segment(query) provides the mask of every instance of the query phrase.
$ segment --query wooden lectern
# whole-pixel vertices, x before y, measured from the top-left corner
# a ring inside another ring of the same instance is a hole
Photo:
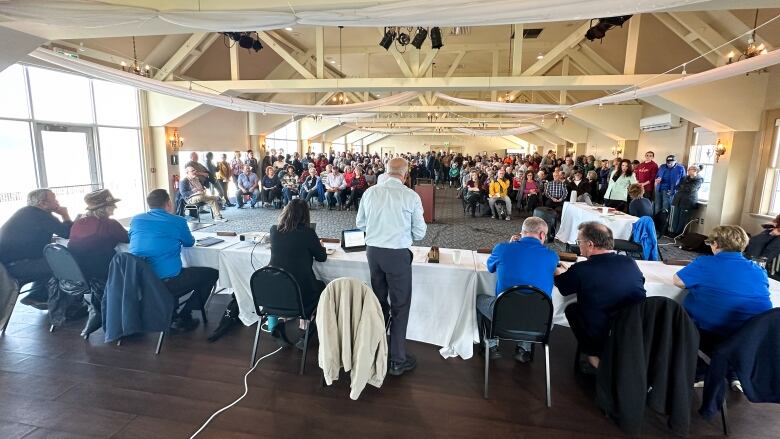
[[[435,188],[430,179],[418,179],[414,189],[416,193],[420,196],[424,212],[424,219],[426,223],[430,223],[435,222]]]

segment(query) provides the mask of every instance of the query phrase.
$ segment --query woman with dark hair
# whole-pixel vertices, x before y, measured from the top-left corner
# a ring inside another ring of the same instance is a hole
[[[522,205],[526,212],[533,212],[536,207],[540,204],[540,185],[535,178],[534,172],[530,170],[526,172],[517,195],[518,199],[518,205]]]
[[[632,184],[637,184],[637,179],[633,172],[631,161],[627,159],[622,159],[620,163],[619,167],[611,172],[606,193],[604,197],[604,205],[626,212],[627,209],[628,193],[628,187]]]
[[[470,174],[470,180],[466,182],[464,189],[465,189],[463,197],[467,210],[471,212],[471,216],[475,217],[476,206],[480,201],[482,197],[480,190],[480,176],[478,170],[473,170]]]
[[[322,245],[314,229],[310,228],[310,215],[307,203],[300,199],[294,199],[289,202],[280,215],[278,224],[271,227],[270,232],[271,256],[269,265],[283,269],[291,274],[299,285],[305,312],[309,315],[316,307],[320,296],[325,287],[324,283],[316,278],[312,268],[313,260],[324,262],[327,258],[326,250]],[[275,325],[269,320],[269,329],[274,337],[282,343],[288,344],[283,325]]]

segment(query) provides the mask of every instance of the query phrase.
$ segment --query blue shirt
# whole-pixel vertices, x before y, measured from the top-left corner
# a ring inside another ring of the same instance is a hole
[[[257,183],[258,179],[257,175],[253,173],[247,175],[244,173],[240,173],[237,179],[239,188],[247,190],[252,187]]]
[[[553,288],[553,275],[556,267],[559,262],[559,258],[557,254],[543,245],[538,239],[531,237],[524,237],[517,241],[501,243],[495,247],[487,261],[487,268],[490,273],[497,272],[496,297],[510,287],[518,285],[530,285],[538,288],[550,296]]]
[[[672,167],[670,167],[664,164],[660,166],[656,177],[661,179],[657,189],[667,191],[676,192],[681,181],[686,174],[686,169],[681,164],[677,163]]]
[[[129,231],[130,242],[129,247],[129,252],[135,255],[146,259],[151,265],[157,276],[163,279],[175,277],[181,272],[182,264],[180,255],[182,246],[189,247],[193,246],[195,241],[193,236],[188,227],[186,219],[169,213],[163,209],[151,209],[149,212],[137,215],[132,218]]]
[[[356,227],[366,232],[366,245],[374,247],[393,249],[409,248],[414,240],[424,239],[428,226],[424,223],[422,202],[418,194],[403,184],[398,178],[388,177],[383,181],[367,189],[361,199],[356,220]]]
[[[740,328],[744,322],[756,315],[772,308],[768,286],[768,277],[766,271],[752,261],[745,258],[740,252],[722,252],[713,256],[701,256],[676,273],[689,292],[684,301],[684,306],[699,328],[723,336],[730,335]]]

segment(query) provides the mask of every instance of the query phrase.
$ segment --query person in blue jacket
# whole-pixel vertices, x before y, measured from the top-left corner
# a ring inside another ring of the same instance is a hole
[[[686,174],[686,168],[677,162],[675,155],[668,155],[666,158],[666,164],[659,167],[655,183],[655,204],[654,202],[655,214],[665,209],[670,210],[672,200],[677,191],[682,180]]]

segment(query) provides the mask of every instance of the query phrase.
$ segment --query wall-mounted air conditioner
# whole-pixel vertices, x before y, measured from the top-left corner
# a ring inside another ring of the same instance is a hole
[[[640,129],[644,132],[663,130],[667,130],[672,128],[676,128],[680,126],[680,117],[669,113],[640,119]]]

